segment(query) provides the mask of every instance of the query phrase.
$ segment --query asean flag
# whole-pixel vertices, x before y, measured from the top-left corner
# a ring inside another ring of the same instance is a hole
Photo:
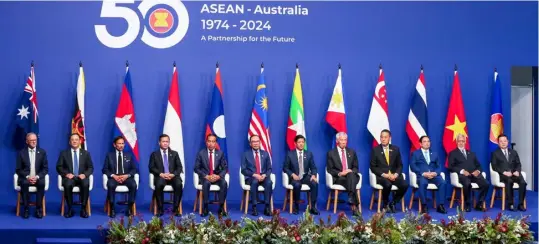
[[[223,152],[225,156],[225,160],[227,158],[225,123],[225,118],[223,104],[223,92],[221,76],[219,67],[217,64],[215,81],[214,86],[212,91],[211,106],[207,119],[206,128],[206,136],[213,132],[217,137],[217,143],[216,148]]]
[[[123,136],[125,140],[126,145],[123,152],[131,152],[135,157],[138,164],[140,158],[139,157],[138,142],[136,128],[135,111],[134,111],[132,91],[131,78],[129,67],[127,65],[126,69],[126,73],[123,86],[122,86],[120,99],[115,116],[114,137]]]

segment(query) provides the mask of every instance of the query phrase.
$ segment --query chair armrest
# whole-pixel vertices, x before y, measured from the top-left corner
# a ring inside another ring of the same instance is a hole
[[[43,190],[47,191],[49,189],[49,185],[50,179],[49,181],[49,176],[47,173],[45,176],[45,189]]]
[[[272,182],[272,189],[275,189],[276,179],[276,178],[275,174],[271,173],[270,178]]]
[[[107,184],[108,180],[108,176],[105,174],[103,174],[103,179],[102,181],[104,190],[108,190]]]
[[[14,189],[17,190],[18,184],[18,175],[15,173],[13,177]]]
[[[90,192],[93,188],[94,179],[93,174],[89,176],[89,190]]]
[[[333,179],[332,175],[327,172],[327,169],[325,173],[326,177],[326,187],[327,185],[328,189],[331,189],[333,185]]]
[[[283,187],[287,187],[289,184],[289,179],[288,175],[284,172],[282,172],[282,183]]]
[[[197,172],[193,172],[193,184],[195,188],[196,190],[196,188],[199,184],[199,178],[198,174],[195,173]]]
[[[151,173],[149,173],[149,187],[153,190],[155,190],[154,179],[154,175]]]
[[[138,191],[140,177],[138,173],[136,173],[134,177],[135,179],[136,185],[137,187],[136,188]]]
[[[230,185],[229,181],[230,183],[230,177],[229,173],[226,173],[225,176],[225,180],[227,183],[227,187],[228,189]]]

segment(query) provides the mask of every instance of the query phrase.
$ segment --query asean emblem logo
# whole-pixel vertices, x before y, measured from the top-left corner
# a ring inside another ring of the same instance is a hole
[[[503,133],[503,116],[501,113],[497,113],[492,115],[491,114],[490,129],[489,139],[492,143],[497,144],[498,144],[497,139],[498,141],[498,136]]]
[[[160,8],[155,10],[150,14],[149,24],[152,30],[157,33],[162,34],[166,33],[171,30],[174,24],[174,17],[170,11],[164,8]]]

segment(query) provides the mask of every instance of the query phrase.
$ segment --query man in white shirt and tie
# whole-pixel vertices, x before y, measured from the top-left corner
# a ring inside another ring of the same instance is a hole
[[[37,137],[35,133],[27,133],[26,140],[27,147],[21,150],[17,155],[16,170],[18,177],[18,182],[21,188],[20,192],[22,197],[23,207],[23,212],[22,217],[26,219],[29,217],[29,187],[33,186],[37,188],[36,197],[36,208],[35,215],[38,219],[43,217],[42,207],[42,203],[44,195],[45,181],[45,177],[48,173],[48,161],[46,151],[40,148],[37,148]]]
[[[505,183],[506,200],[510,211],[514,211],[515,210],[513,202],[513,183],[517,183],[519,186],[519,199],[518,210],[523,211],[527,211],[523,204],[525,199],[527,183],[522,176],[521,171],[521,163],[517,151],[507,147],[509,143],[506,135],[498,135],[498,149],[492,152],[491,157],[491,162],[493,170],[499,173],[501,182]]]
[[[68,209],[64,216],[68,218],[75,216],[72,209],[73,201],[73,187],[77,186],[80,188],[81,204],[82,205],[80,215],[83,218],[88,218],[88,213],[87,208],[89,208],[88,202],[90,185],[89,182],[89,178],[93,173],[93,164],[90,153],[80,147],[80,135],[74,132],[70,137],[70,149],[61,152],[58,159],[56,167],[57,172],[62,178],[62,185],[64,188],[64,196],[66,200]]]
[[[109,152],[105,159],[105,161],[101,172],[108,177],[107,186],[107,198],[109,202],[110,213],[109,217],[114,218],[115,216],[115,199],[116,187],[120,185],[125,185],[128,189],[128,209],[127,216],[132,216],[133,212],[133,206],[135,201],[137,188],[136,182],[134,178],[138,171],[137,166],[134,161],[132,153],[124,151],[125,145],[125,141],[123,136],[117,136],[113,142],[114,152]]]
[[[447,213],[444,206],[445,199],[446,183],[444,179],[440,176],[442,167],[442,166],[437,153],[431,151],[430,138],[425,135],[420,137],[421,148],[413,152],[410,163],[411,171],[415,173],[416,175],[419,188],[418,190],[421,203],[421,213],[428,213],[428,207],[426,199],[426,193],[428,184],[433,184],[438,187],[436,199],[437,205],[437,212],[445,214]]]
[[[465,148],[466,142],[466,136],[462,134],[458,134],[456,139],[457,141],[457,148],[450,152],[448,156],[448,164],[451,171],[458,173],[459,181],[463,186],[465,205],[465,211],[470,212],[471,188],[471,183],[476,183],[479,187],[479,193],[477,205],[474,207],[478,211],[483,211],[487,210],[483,206],[484,201],[489,188],[489,184],[481,174],[482,168],[475,154]]]

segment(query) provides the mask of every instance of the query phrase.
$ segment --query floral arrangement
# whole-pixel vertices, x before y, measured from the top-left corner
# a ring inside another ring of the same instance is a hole
[[[529,243],[534,241],[533,233],[529,229],[528,217],[514,219],[499,213],[495,219],[486,217],[482,219],[464,220],[464,212],[458,212],[456,216],[449,217],[449,221],[442,220],[436,224],[428,214],[415,215],[410,212],[400,221],[388,216],[384,212],[375,214],[367,221],[361,218],[349,219],[342,211],[334,223],[329,215],[326,221],[320,219],[317,224],[314,219],[307,211],[301,219],[290,224],[284,218],[280,217],[280,210],[275,210],[271,219],[252,219],[244,217],[241,221],[233,221],[229,218],[225,219],[211,215],[199,223],[195,223],[195,214],[190,214],[177,219],[171,218],[166,223],[164,219],[154,217],[147,223],[139,216],[135,223],[133,218],[128,219],[126,224],[123,218],[119,220],[110,220],[107,228],[97,227],[106,237],[107,243],[209,243],[229,244],[244,243],[392,243]]]

